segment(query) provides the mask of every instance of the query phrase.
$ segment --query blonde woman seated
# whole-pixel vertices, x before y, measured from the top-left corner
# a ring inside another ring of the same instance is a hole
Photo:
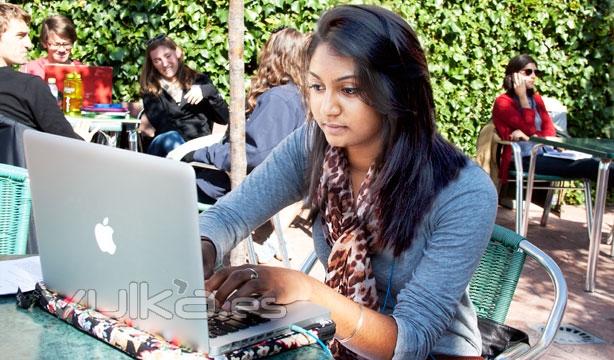
[[[272,149],[294,130],[301,126],[305,120],[305,112],[299,88],[302,84],[301,69],[303,43],[304,35],[292,28],[285,28],[272,34],[266,43],[259,57],[259,66],[251,81],[251,86],[247,99],[246,145],[247,169],[249,173],[266,158]],[[230,143],[227,135],[221,143],[214,144],[186,155],[183,161],[195,161],[213,165],[219,170],[197,169],[197,181],[200,202],[213,203],[230,190],[230,180],[227,174],[230,170]]]

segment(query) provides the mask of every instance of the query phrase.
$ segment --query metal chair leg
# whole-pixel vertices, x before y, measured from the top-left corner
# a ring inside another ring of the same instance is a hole
[[[523,215],[524,206],[523,205],[524,196],[523,191],[523,174],[522,161],[520,149],[519,145],[515,143],[510,144],[514,150],[513,152],[514,160],[516,171],[516,208],[515,231],[517,233],[523,235],[522,230],[523,232],[524,225],[523,220],[526,218]]]
[[[291,267],[287,250],[285,238],[283,234],[279,213],[276,213],[273,218],[273,222],[275,233],[278,239],[278,245],[281,252],[283,262],[285,267],[289,268]]]
[[[611,228],[611,230],[609,236],[606,240],[607,245],[608,244],[611,244],[611,251],[610,255],[613,259],[614,257],[614,223]]]
[[[585,208],[586,208],[587,230],[587,235],[590,243],[590,235],[592,230],[593,222],[593,216],[592,199],[590,181],[591,180],[585,179],[583,180],[584,186]]]
[[[544,209],[540,223],[540,226],[545,227],[547,224],[549,214],[551,209],[553,196],[554,194],[554,190],[552,189],[548,189],[544,205]]]
[[[306,260],[305,260],[300,269],[300,271],[306,274],[308,274],[311,270],[315,264],[317,260],[317,256],[314,250],[313,253],[312,251]]]
[[[248,242],[247,243],[248,259],[250,264],[257,264],[257,256],[254,248],[253,239],[251,235],[251,233],[244,241]]]

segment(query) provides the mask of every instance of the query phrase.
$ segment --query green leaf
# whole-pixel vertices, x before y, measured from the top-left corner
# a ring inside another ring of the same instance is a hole
[[[437,111],[437,124],[443,135],[471,155],[475,152],[475,143],[480,126],[490,118],[494,99],[500,93],[504,69],[511,56],[525,51],[535,57],[546,73],[537,84],[539,92],[562,100],[569,109],[568,125],[572,135],[580,137],[604,136],[612,131],[614,114],[611,63],[614,56],[614,43],[611,39],[614,18],[604,2],[584,0],[534,0],[466,1],[425,0],[421,1],[387,0],[382,2],[353,0],[349,3],[379,3],[400,14],[413,28],[426,52]],[[200,71],[206,71],[222,94],[228,94],[228,0],[159,0],[137,1],[33,0],[10,2],[21,3],[32,16],[31,37],[36,43],[42,21],[47,16],[59,13],[69,16],[77,26],[78,41],[73,51],[74,58],[89,63],[112,66],[114,70],[114,100],[136,100],[138,96],[138,78],[142,67],[146,41],[162,32],[170,35],[184,48],[187,63]],[[312,31],[322,12],[342,1],[336,0],[250,0],[245,2],[245,62],[253,65],[271,31],[282,25],[294,27],[303,31]],[[36,45],[29,55],[36,58],[46,53]],[[251,74],[245,75],[247,85]]]
[[[112,60],[119,61],[123,61],[124,58],[127,53],[127,50],[123,48],[117,48],[109,54],[109,58]]]

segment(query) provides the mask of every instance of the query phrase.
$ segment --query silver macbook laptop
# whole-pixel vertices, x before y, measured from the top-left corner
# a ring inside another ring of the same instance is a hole
[[[26,157],[31,183],[34,216],[44,280],[49,288],[116,318],[129,318],[139,328],[180,342],[212,356],[219,355],[262,340],[288,332],[290,325],[308,326],[330,318],[327,310],[314,304],[299,302],[283,307],[269,301],[248,303],[241,308],[261,313],[260,321],[248,311],[222,316],[223,325],[211,322],[220,320],[217,314],[212,317],[214,305],[205,297],[198,220],[195,178],[192,168],[185,163],[33,131],[24,134]]]

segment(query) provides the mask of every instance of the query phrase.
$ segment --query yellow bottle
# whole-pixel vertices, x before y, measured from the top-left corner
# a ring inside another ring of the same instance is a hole
[[[73,105],[71,104],[75,95],[74,74],[72,72],[67,74],[64,80],[63,85],[63,97],[62,108],[65,114],[70,114]]]
[[[74,96],[71,102],[70,113],[74,115],[81,115],[81,109],[83,101],[83,85],[80,73],[75,73],[73,82],[75,91]]]

